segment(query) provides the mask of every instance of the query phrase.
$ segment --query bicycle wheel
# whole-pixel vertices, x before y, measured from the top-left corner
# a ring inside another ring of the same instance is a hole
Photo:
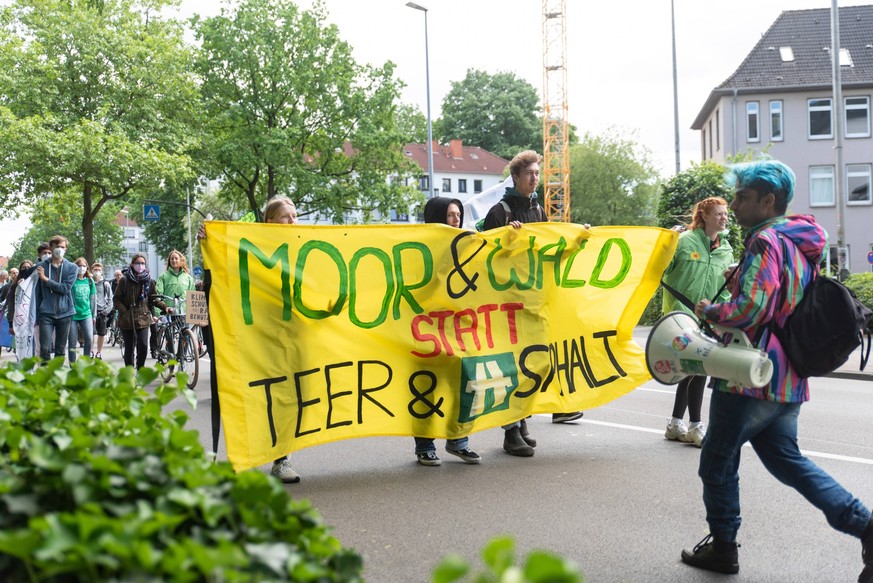
[[[160,374],[162,379],[167,383],[174,375],[175,365],[170,364],[170,360],[175,360],[177,356],[170,350],[173,346],[173,333],[171,324],[165,324],[158,327],[159,340],[158,342],[157,363],[163,365],[164,367]]]
[[[207,355],[208,351],[205,343],[202,329],[199,325],[195,325],[192,329],[195,333],[195,336],[197,340],[198,354],[199,357],[202,358]]]
[[[196,337],[192,330],[187,328],[180,331],[178,343],[177,358],[179,365],[179,369],[187,373],[188,377],[187,387],[192,389],[196,386],[199,375],[199,357]]]

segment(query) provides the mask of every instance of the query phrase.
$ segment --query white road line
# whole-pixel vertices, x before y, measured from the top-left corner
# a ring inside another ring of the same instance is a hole
[[[804,450],[800,450],[806,457],[829,459],[867,465],[873,465],[873,459],[864,458]],[[664,429],[655,429],[637,426],[585,419],[579,419],[583,423],[597,425],[616,428],[656,434],[662,434]],[[746,443],[744,447],[751,447],[750,443]]]

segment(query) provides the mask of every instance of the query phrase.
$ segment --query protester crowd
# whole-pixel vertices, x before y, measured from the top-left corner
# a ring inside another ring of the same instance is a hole
[[[740,527],[739,476],[740,451],[749,442],[766,469],[781,482],[794,488],[821,511],[831,527],[861,540],[863,569],[858,582],[873,583],[873,520],[870,509],[800,452],[797,442],[797,424],[802,404],[810,399],[808,380],[798,375],[772,326],[782,325],[798,305],[827,249],[827,235],[812,216],[789,215],[786,210],[794,195],[795,177],[791,169],[778,161],[766,160],[733,165],[726,179],[733,190],[732,203],[717,197],[704,198],[691,209],[691,223],[683,226],[674,257],[665,272],[664,313],[678,309],[693,313],[701,320],[741,330],[765,352],[776,370],[765,387],[743,387],[724,379],[710,379],[711,401],[707,431],[700,416],[706,377],[692,374],[681,381],[664,437],[700,446],[699,476],[703,487],[703,505],[711,533],[691,549],[681,551],[681,561],[696,568],[735,574],[739,568],[737,535]],[[149,331],[158,317],[174,312],[176,300],[196,286],[179,251],[169,253],[166,270],[155,282],[141,253],[133,256],[127,269],[115,272],[112,284],[104,281],[102,265],[79,258],[72,262],[65,258],[68,240],[59,234],[37,248],[35,261],[24,261],[8,273],[0,270],[0,302],[5,301],[7,319],[14,335],[16,356],[20,359],[38,355],[45,361],[53,356],[76,361],[80,341],[86,355],[100,359],[107,328],[116,317],[124,338],[124,364],[142,368],[149,350]],[[536,196],[541,158],[533,151],[524,151],[509,163],[513,184],[485,216],[485,230],[506,226],[521,230],[524,224],[548,220]],[[462,229],[464,209],[461,200],[441,197],[430,199],[424,209],[425,221]],[[512,456],[533,457],[536,443],[523,419],[505,426],[503,449]],[[293,226],[297,221],[297,208],[289,198],[277,197],[269,201],[263,212],[265,222]],[[745,233],[743,256],[732,269],[733,252],[725,236],[729,209]],[[445,451],[471,465],[481,462],[466,436],[446,441]],[[416,436],[414,454],[423,466],[441,465],[432,437]],[[275,459],[270,473],[287,484],[301,481],[286,455]],[[556,411],[551,421],[564,424],[582,417],[582,411]],[[214,366],[214,343],[209,341],[210,357]],[[204,239],[207,233],[201,228],[197,239]],[[687,410],[689,425],[683,419]]]

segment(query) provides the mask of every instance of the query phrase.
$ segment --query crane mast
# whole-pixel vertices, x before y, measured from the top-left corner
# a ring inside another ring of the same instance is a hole
[[[566,40],[566,0],[543,0],[543,167],[540,175],[544,186],[545,211],[549,221],[570,222],[569,149],[569,133],[567,93]]]

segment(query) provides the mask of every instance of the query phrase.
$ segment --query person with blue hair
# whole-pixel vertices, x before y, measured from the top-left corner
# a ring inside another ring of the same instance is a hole
[[[695,305],[695,314],[703,320],[742,331],[766,352],[775,369],[771,379],[764,387],[742,387],[717,378],[713,383],[708,430],[702,444],[698,474],[703,484],[703,499],[710,533],[691,550],[682,550],[681,561],[698,568],[725,573],[739,572],[737,534],[740,526],[739,469],[742,446],[749,441],[766,469],[779,481],[790,486],[820,510],[834,529],[861,539],[863,568],[858,583],[873,583],[873,520],[869,508],[798,450],[797,427],[801,405],[809,399],[809,381],[796,373],[772,327],[783,326],[802,298],[808,283],[815,277],[827,245],[827,234],[812,216],[785,214],[794,194],[795,174],[781,162],[768,160],[734,165],[726,181],[735,191],[730,207],[738,224],[748,231],[744,240],[745,251],[728,301],[713,303],[704,298]]]

